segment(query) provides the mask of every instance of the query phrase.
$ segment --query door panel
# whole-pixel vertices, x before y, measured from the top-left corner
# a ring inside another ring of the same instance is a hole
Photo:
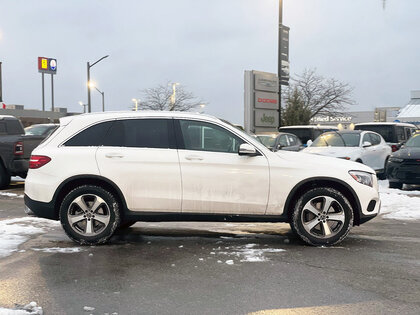
[[[185,148],[178,149],[182,176],[183,191],[182,212],[199,213],[253,214],[264,214],[267,206],[269,190],[269,169],[268,162],[265,156],[240,156],[236,153],[240,143],[244,141],[229,131],[220,126],[198,121],[181,121],[181,126],[177,134],[183,138],[178,141]]]
[[[110,129],[102,147],[99,147],[96,156],[100,174],[116,183],[125,196],[129,210],[138,211],[181,212],[181,177],[178,154],[175,148],[175,142],[172,119],[145,119],[129,119],[116,121]]]

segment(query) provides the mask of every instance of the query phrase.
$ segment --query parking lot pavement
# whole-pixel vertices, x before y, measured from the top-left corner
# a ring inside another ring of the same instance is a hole
[[[420,220],[403,220],[387,219],[385,215],[352,230],[347,239],[336,247],[318,248],[306,246],[293,236],[287,224],[234,223],[138,223],[131,228],[117,234],[108,245],[93,247],[74,244],[64,234],[59,224],[55,222],[25,217],[23,213],[23,202],[19,190],[14,190],[15,196],[0,195],[0,227],[17,242],[19,236],[25,236],[18,247],[14,242],[15,251],[7,253],[0,250],[0,307],[12,308],[16,304],[26,304],[33,300],[43,307],[44,314],[159,314],[352,314],[356,312],[374,314],[420,314]],[[19,227],[19,232],[13,233],[6,229],[11,226]],[[420,198],[415,191],[413,198]]]

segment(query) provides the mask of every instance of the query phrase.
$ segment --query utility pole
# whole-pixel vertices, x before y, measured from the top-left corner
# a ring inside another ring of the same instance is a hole
[[[278,35],[278,95],[279,115],[279,129],[281,126],[281,97],[282,67],[282,57],[281,53],[282,35],[282,24],[283,16],[282,18],[283,12],[283,0],[279,0],[279,14]]]

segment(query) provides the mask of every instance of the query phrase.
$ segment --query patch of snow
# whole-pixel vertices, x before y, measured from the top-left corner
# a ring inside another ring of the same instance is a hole
[[[43,312],[42,307],[38,306],[36,302],[30,302],[30,303],[24,306],[18,306],[14,309],[0,308],[0,315],[43,315]]]
[[[25,179],[18,176],[12,176],[11,179],[11,181],[23,181],[24,183]]]
[[[229,252],[225,251],[217,252],[220,254],[231,256],[235,256],[239,258],[241,262],[259,262],[270,261],[265,255],[267,253],[273,253],[284,252],[284,249],[266,248],[254,248],[258,245],[251,243],[243,246],[231,247],[233,251]]]
[[[0,192],[0,196],[11,197],[19,198],[23,198],[24,196],[25,195],[13,193],[7,192]]]
[[[388,187],[388,180],[379,181],[379,188],[381,204],[381,208],[380,213],[386,218],[401,220],[415,220],[420,219],[420,191],[409,191],[397,189],[392,189]]]
[[[229,265],[233,265],[234,264],[233,260],[227,260],[225,263]]]
[[[70,248],[68,248],[53,247],[51,248],[31,248],[32,250],[47,253],[75,253],[83,251],[84,250],[78,247]]]
[[[46,233],[48,229],[58,225],[56,221],[38,218],[28,217],[24,217],[22,218],[17,218],[4,220],[0,220],[0,258],[5,257],[10,255],[14,252],[18,250],[18,246],[28,240],[31,235],[41,234]]]
[[[94,307],[86,306],[85,307],[84,305],[83,310],[87,312],[93,311],[96,309]]]

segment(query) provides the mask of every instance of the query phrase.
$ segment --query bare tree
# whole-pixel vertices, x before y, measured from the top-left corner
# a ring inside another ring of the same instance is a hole
[[[312,68],[311,70],[305,70],[302,75],[297,75],[291,79],[291,83],[286,93],[285,97],[287,103],[293,95],[293,91],[297,90],[304,103],[304,108],[310,111],[311,115],[310,118],[319,115],[331,116],[334,117],[342,113],[347,105],[352,105],[355,103],[352,97],[353,88],[348,84],[333,78],[325,78],[317,74]]]
[[[140,107],[144,109],[162,111],[166,110],[169,111],[189,111],[198,107],[206,103],[194,96],[194,94],[184,89],[183,85],[177,85],[175,97],[173,97],[173,91],[171,83],[168,82],[167,84],[161,84],[155,87],[142,90],[142,101]]]

